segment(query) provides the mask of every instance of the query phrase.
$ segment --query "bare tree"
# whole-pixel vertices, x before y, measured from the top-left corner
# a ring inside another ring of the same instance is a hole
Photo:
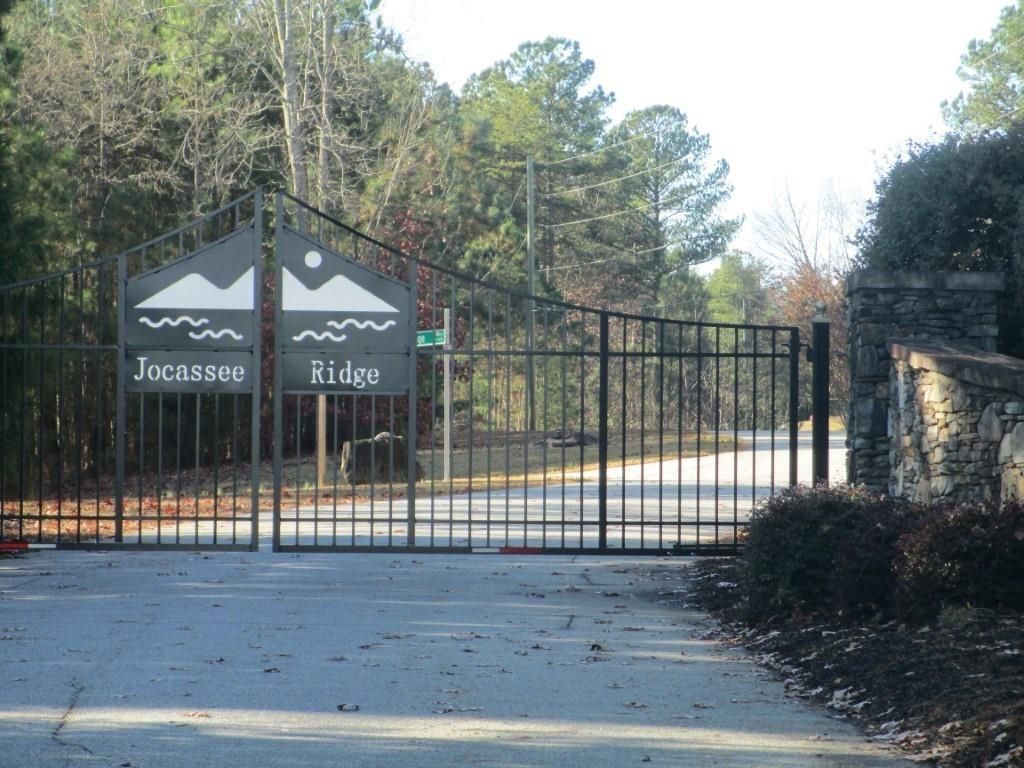
[[[91,251],[108,252],[122,248],[127,236],[142,234],[124,230],[142,217],[127,215],[143,194],[148,200],[167,199],[180,188],[180,181],[163,158],[166,99],[154,70],[161,63],[159,40],[134,0],[97,0],[65,3],[59,13],[26,3],[11,28],[23,48],[46,53],[27,57],[18,77],[18,104],[11,118],[41,130],[50,146],[66,148],[70,200],[75,212],[76,242],[70,245],[80,258]]]
[[[788,185],[770,213],[754,218],[759,251],[779,264],[782,322],[800,327],[804,338],[810,338],[812,318],[822,305],[831,327],[830,359],[829,363],[832,401],[845,404],[849,383],[846,303],[844,280],[852,265],[853,253],[851,238],[856,226],[855,208],[842,194],[837,184],[829,181],[823,188],[817,202],[809,212],[807,205],[796,202]],[[842,418],[846,413],[841,407],[834,412]],[[809,390],[802,395],[809,398]]]
[[[287,160],[289,186],[297,196],[355,221],[366,218],[365,211],[378,223],[381,209],[394,188],[390,180],[404,173],[410,148],[423,138],[422,128],[429,108],[419,81],[411,94],[396,91],[411,70],[404,61],[389,70],[389,57],[398,60],[398,42],[371,22],[369,8],[333,0],[255,0],[250,15],[257,45],[262,45],[270,54],[262,58],[260,75],[272,86],[281,118],[280,142]],[[379,199],[367,203],[363,197],[372,180],[384,178]]]
[[[775,196],[773,208],[767,213],[755,215],[754,222],[760,255],[767,257],[781,265],[784,271],[797,271],[806,268],[829,275],[844,274],[849,271],[853,256],[852,239],[858,223],[855,205],[834,180],[829,180],[823,186],[813,207],[804,202],[796,201],[787,183],[781,195]]]

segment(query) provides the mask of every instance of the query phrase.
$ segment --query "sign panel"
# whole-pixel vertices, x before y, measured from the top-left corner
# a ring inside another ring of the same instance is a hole
[[[174,350],[145,350],[131,349],[126,351],[125,386],[128,391],[157,392],[214,392],[245,393],[253,390],[253,353],[249,351]]]
[[[446,340],[446,333],[444,329],[427,330],[417,331],[416,337],[417,347],[427,347],[443,345]]]
[[[252,392],[258,384],[253,362],[258,330],[256,319],[256,299],[259,281],[255,231],[251,227],[236,232],[217,242],[171,263],[127,279],[124,294],[124,329],[125,349],[124,384],[127,390],[143,392]]]
[[[411,290],[407,284],[358,264],[332,251],[314,239],[284,228],[279,238],[280,278],[280,324],[277,330],[282,356],[284,388],[289,391],[344,393],[405,394],[409,389],[409,371],[413,347],[410,328]]]
[[[174,262],[129,279],[126,286],[125,340],[128,347],[189,348],[248,348],[253,345],[255,332],[255,298],[257,279],[253,256],[255,234],[251,228],[240,231],[217,243]]]
[[[283,386],[288,392],[380,394],[405,394],[408,390],[408,356],[403,354],[386,354],[348,353],[313,351],[283,351]]]

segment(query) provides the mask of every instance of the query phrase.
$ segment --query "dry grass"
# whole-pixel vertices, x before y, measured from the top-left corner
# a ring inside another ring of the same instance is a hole
[[[437,493],[460,492],[502,487],[507,483],[516,486],[581,482],[582,476],[599,471],[599,446],[595,444],[584,446],[549,447],[543,440],[541,433],[521,433],[507,442],[502,434],[499,441],[477,440],[471,447],[464,442],[453,440],[450,483],[443,480],[444,446],[417,451],[424,478],[417,487]],[[608,446],[608,463],[611,468],[651,462],[670,461],[699,455],[696,435],[684,435],[681,441],[674,435],[648,436],[643,440],[636,436],[627,435],[624,446],[621,435],[611,435]],[[714,436],[702,435],[699,454],[704,455],[715,451]],[[718,444],[718,451],[732,451],[735,444],[731,435],[721,435]]]
[[[545,444],[541,432],[476,436],[472,444],[465,440],[453,442],[450,480],[443,480],[444,449],[440,444],[417,451],[423,478],[416,485],[417,495],[441,495],[515,487],[579,483],[584,476],[599,470],[599,449],[597,445],[554,447]],[[155,524],[159,521],[244,518],[249,515],[250,473],[248,465],[237,465],[230,473],[221,468],[217,476],[207,468],[185,473],[180,478],[150,475],[125,479],[123,531],[127,534]],[[113,535],[116,508],[113,478],[102,478],[97,492],[95,485],[41,499],[4,499],[3,538],[53,538],[59,531],[62,538],[90,540]],[[374,498],[404,498],[408,488],[406,482],[354,486],[342,482],[334,454],[328,457],[325,482],[317,482],[315,456],[288,459],[282,463],[281,494],[284,505],[311,505],[341,498],[358,503]],[[698,456],[696,434],[672,435],[640,437],[612,435],[608,446],[608,464],[612,468]],[[261,462],[259,502],[261,509],[273,508],[274,470],[272,461]],[[700,455],[715,451],[714,434],[701,436]],[[718,451],[731,451],[735,445],[731,435],[722,434],[718,441]]]

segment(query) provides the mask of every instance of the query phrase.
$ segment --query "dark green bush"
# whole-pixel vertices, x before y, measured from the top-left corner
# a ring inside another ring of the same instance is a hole
[[[909,619],[925,620],[935,617],[943,608],[962,607],[1017,611],[1024,611],[1024,506],[1019,502],[996,502],[933,507],[914,529],[903,537],[895,567],[897,582],[896,597],[900,615]]]
[[[894,565],[899,539],[908,530],[918,511],[905,502],[847,486],[811,489],[803,486],[788,490],[764,502],[754,512],[745,538],[743,578],[745,613],[750,621],[762,621],[775,617],[821,613],[851,619],[890,615],[894,606],[895,582]]]

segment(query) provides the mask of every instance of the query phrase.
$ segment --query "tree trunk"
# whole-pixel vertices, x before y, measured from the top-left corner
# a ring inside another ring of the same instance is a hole
[[[286,146],[288,154],[292,191],[295,196],[303,200],[309,200],[309,189],[306,156],[306,143],[304,127],[301,118],[300,102],[293,35],[294,19],[292,0],[274,0],[277,40],[280,49],[282,69],[281,103],[285,132]]]

